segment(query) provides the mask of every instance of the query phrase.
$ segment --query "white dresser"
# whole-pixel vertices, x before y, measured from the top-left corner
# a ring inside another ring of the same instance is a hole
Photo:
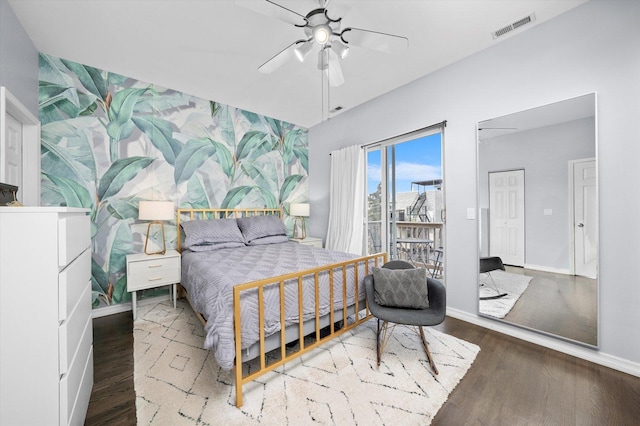
[[[83,425],[93,385],[93,370],[90,223],[87,209],[52,207],[0,207],[0,425]]]

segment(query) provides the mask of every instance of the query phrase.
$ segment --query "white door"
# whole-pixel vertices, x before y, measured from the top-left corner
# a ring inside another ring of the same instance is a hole
[[[513,170],[515,171],[497,172],[489,173],[489,246],[490,256],[499,256],[504,264],[516,266],[524,266],[525,231],[524,222],[524,170]]]
[[[597,218],[596,160],[586,160],[573,163],[574,222],[574,236],[575,274],[592,278],[596,278],[597,252],[597,237],[598,233]]]
[[[5,141],[5,146],[3,146],[3,152],[0,153],[3,163],[3,171],[2,182],[20,187],[22,186],[22,124],[12,116],[7,114],[6,116],[5,127],[6,136]]]

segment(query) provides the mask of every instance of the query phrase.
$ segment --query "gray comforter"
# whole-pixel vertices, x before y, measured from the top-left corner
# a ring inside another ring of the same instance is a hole
[[[182,252],[182,284],[186,289],[194,306],[207,320],[205,328],[205,348],[213,351],[219,365],[225,369],[233,369],[235,354],[233,303],[233,285],[244,283],[347,260],[357,257],[351,254],[330,251],[291,242],[243,247],[201,252]],[[244,293],[241,300],[242,334],[242,349],[247,348],[259,340],[257,298],[256,289]],[[268,336],[280,330],[279,297],[278,284],[265,289],[265,335]],[[297,280],[285,284],[285,301],[286,325],[298,322],[298,291]],[[310,278],[304,280],[304,319],[313,318],[315,314],[314,281]],[[330,303],[328,274],[320,274],[321,292],[320,315],[328,313]],[[334,272],[334,308],[342,308],[342,267]],[[347,292],[347,304],[354,304],[353,290]],[[358,275],[361,282],[364,275],[364,267],[361,267]],[[364,285],[359,285],[360,299],[364,294]],[[353,268],[348,268],[347,275],[353,275]]]

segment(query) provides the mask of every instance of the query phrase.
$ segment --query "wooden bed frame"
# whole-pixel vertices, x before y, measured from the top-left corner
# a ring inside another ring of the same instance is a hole
[[[239,318],[241,311],[241,296],[243,292],[257,288],[259,312],[259,349],[259,370],[243,376],[242,359],[241,323],[234,320],[235,350],[235,366],[236,406],[241,408],[243,401],[243,385],[297,357],[306,353],[368,320],[371,316],[364,298],[355,297],[355,304],[347,307],[347,268],[353,268],[354,296],[359,294],[359,268],[364,267],[365,275],[369,274],[369,265],[381,266],[388,259],[385,252],[344,261],[234,286],[234,318]],[[280,293],[280,322],[279,343],[280,359],[269,364],[266,363],[267,346],[264,331],[264,287],[279,285]],[[222,219],[266,215],[277,215],[282,219],[282,209],[188,209],[182,208],[177,210],[177,249],[181,252],[181,231],[180,224],[185,220]],[[285,310],[284,295],[285,281],[298,280],[298,296],[299,324],[285,328]],[[305,321],[303,317],[303,277],[313,277],[315,285],[315,319]],[[326,317],[319,314],[319,275],[323,273],[328,273],[330,286],[330,312]],[[338,269],[342,269],[342,309],[334,310],[334,273]],[[298,349],[293,350],[285,345],[295,338],[299,341]],[[346,317],[353,314],[354,322],[348,325]],[[201,322],[206,323],[206,319],[194,309]],[[342,320],[344,325],[336,330],[335,323]],[[305,342],[305,336],[314,336],[311,342]],[[365,308],[365,314],[362,318],[358,313]],[[193,309],[193,304],[186,293],[187,299]],[[295,335],[289,332],[289,328],[293,328]],[[325,334],[320,336],[322,328]]]

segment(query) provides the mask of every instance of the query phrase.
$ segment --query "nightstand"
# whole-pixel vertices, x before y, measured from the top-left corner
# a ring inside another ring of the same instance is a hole
[[[147,255],[143,253],[137,254],[131,254],[126,256],[127,281],[127,291],[132,293],[132,307],[134,320],[136,319],[137,297],[136,291],[170,285],[172,288],[174,310],[176,306],[176,296],[177,284],[181,279],[181,255],[175,250],[168,250],[165,255]]]
[[[291,238],[290,241],[319,248],[323,248],[323,243],[321,238],[313,237],[307,237],[304,239],[299,239]]]

